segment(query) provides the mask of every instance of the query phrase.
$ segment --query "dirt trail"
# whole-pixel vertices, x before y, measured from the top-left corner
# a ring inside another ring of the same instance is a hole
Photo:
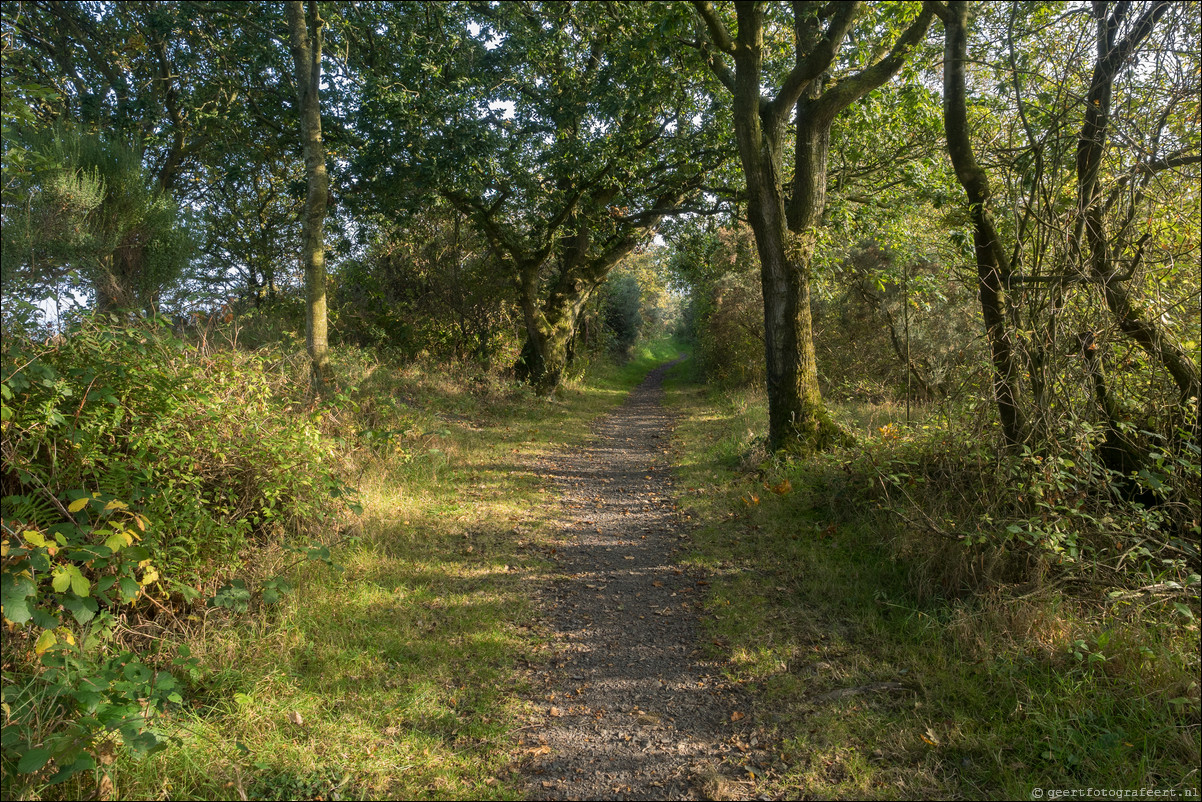
[[[540,592],[555,634],[557,659],[535,679],[534,693],[545,723],[525,732],[526,774],[532,799],[735,799],[755,796],[748,766],[757,772],[762,755],[748,726],[746,701],[722,679],[722,664],[704,661],[698,651],[697,608],[706,588],[702,578],[676,564],[674,555],[685,531],[674,510],[668,458],[672,416],[661,405],[664,365],[652,371],[621,408],[599,422],[590,447],[549,457],[539,468],[553,477],[563,498],[563,540],[556,553],[560,574]]]

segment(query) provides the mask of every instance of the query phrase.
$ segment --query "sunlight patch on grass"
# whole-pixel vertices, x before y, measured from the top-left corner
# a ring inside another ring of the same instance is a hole
[[[1137,616],[1084,606],[1052,592],[1016,602],[1000,596],[958,600],[924,592],[913,560],[898,556],[892,536],[898,522],[885,520],[848,480],[837,456],[819,455],[803,463],[779,464],[760,450],[766,415],[757,397],[735,398],[696,387],[683,365],[669,385],[669,402],[679,414],[674,441],[677,492],[684,517],[695,523],[688,560],[712,573],[704,616],[710,648],[729,661],[729,673],[755,693],[755,723],[781,746],[776,766],[758,791],[785,798],[1028,798],[1033,787],[1142,787],[1197,791],[1199,730],[1190,717],[1198,698],[1197,626],[1149,603]],[[889,437],[890,410],[859,410],[866,437]]]

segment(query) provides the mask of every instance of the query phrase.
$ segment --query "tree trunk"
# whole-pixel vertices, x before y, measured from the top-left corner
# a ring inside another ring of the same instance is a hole
[[[1094,11],[1097,21],[1097,58],[1085,107],[1085,114],[1077,150],[1078,194],[1078,219],[1075,239],[1079,252],[1088,249],[1088,271],[1102,289],[1106,305],[1122,331],[1166,369],[1179,389],[1183,406],[1193,404],[1193,441],[1202,446],[1202,412],[1199,408],[1202,386],[1198,368],[1188,353],[1170,338],[1156,322],[1145,317],[1123,283],[1135,273],[1143,243],[1138,246],[1131,269],[1123,276],[1119,275],[1116,255],[1107,231],[1104,206],[1098,178],[1106,146],[1115,76],[1168,10],[1170,4],[1162,0],[1148,8],[1123,39],[1116,42],[1115,37],[1121,16],[1118,12],[1108,20],[1106,3],[1094,3]]]
[[[594,291],[606,277],[614,265],[634,247],[632,240],[629,247],[608,252],[582,266],[568,265],[561,272],[560,279],[543,302],[538,299],[538,269],[529,267],[522,271],[521,302],[527,337],[515,368],[515,373],[520,380],[529,382],[539,395],[550,395],[559,387],[569,362],[570,348],[581,312]]]
[[[993,366],[993,386],[1004,438],[1011,447],[1021,442],[1024,436],[1025,424],[1018,404],[1017,377],[1012,341],[1003,306],[1003,288],[1009,272],[1009,259],[1001,243],[988,208],[990,190],[986,174],[976,161],[969,136],[966,107],[965,69],[967,36],[967,1],[959,0],[949,3],[940,15],[945,23],[944,92],[944,121],[948,150],[957,177],[968,197],[974,235],[974,246],[978,278],[978,293]]]
[[[319,16],[315,0],[290,0],[285,6],[294,64],[304,157],[308,185],[303,217],[303,258],[306,292],[306,342],[311,361],[311,375],[315,392],[322,395],[330,378],[327,329],[326,271],[323,230],[328,200],[329,181],[322,138],[319,95],[321,72],[322,29],[325,23]]]
[[[823,79],[861,9],[860,3],[818,4],[793,3],[795,48],[794,64],[774,98],[763,97],[763,37],[766,7],[759,3],[736,3],[738,31],[733,39],[710,2],[695,0],[694,5],[711,36],[706,48],[711,69],[732,94],[735,134],[748,189],[748,216],[760,258],[765,320],[765,347],[769,417],[768,445],[771,450],[801,451],[824,448],[846,437],[826,412],[819,389],[811,313],[812,260],[825,206],[830,127],[838,113],[897,73],[909,52],[924,36],[933,12],[926,9],[910,24],[885,55],[870,66],[824,89]],[[786,214],[782,152],[787,115],[797,110],[797,132],[792,196]],[[734,59],[733,74],[721,59],[722,52]]]

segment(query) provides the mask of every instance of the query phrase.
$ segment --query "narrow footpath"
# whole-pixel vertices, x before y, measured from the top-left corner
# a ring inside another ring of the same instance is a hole
[[[722,664],[705,660],[699,642],[698,610],[707,585],[703,578],[676,563],[676,554],[686,530],[675,512],[668,455],[672,421],[663,405],[661,383],[669,363],[653,370],[622,406],[595,426],[595,439],[583,450],[560,453],[544,461],[539,469],[553,477],[563,501],[563,535],[555,556],[559,574],[539,592],[554,633],[556,659],[535,677],[533,693],[544,724],[524,731],[523,746],[530,799],[754,799],[755,778],[765,757],[750,728],[746,700],[723,680]]]

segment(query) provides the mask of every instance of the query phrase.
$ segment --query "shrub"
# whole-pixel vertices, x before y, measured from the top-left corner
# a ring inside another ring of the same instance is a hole
[[[232,559],[251,540],[263,541],[333,515],[342,484],[334,477],[314,422],[294,411],[300,404],[277,396],[263,356],[228,350],[204,353],[178,339],[161,323],[119,324],[103,317],[85,320],[77,329],[41,348],[15,342],[4,354],[5,421],[3,445],[5,517],[11,517],[20,503],[27,521],[46,527],[61,514],[51,500],[75,489],[122,499],[149,521],[144,544],[169,575],[186,578],[198,575],[208,562]]]
[[[179,699],[171,673],[148,666],[116,638],[118,619],[152,591],[166,599],[161,582],[193,600],[198,593],[186,583],[214,583],[230,573],[250,551],[330,521],[339,511],[343,486],[333,472],[315,421],[277,393],[264,356],[231,351],[203,352],[174,337],[162,321],[131,323],[100,316],[83,320],[73,331],[40,345],[14,337],[5,337],[0,380],[3,471],[0,509],[3,531],[2,616],[10,631],[3,641],[4,687],[3,771],[7,790],[16,777],[57,782],[96,765],[96,756],[120,742],[136,753],[157,749],[163,739],[151,729],[155,714]],[[281,579],[263,583],[264,602],[287,589]],[[328,561],[327,547],[308,548],[308,556]],[[214,598],[217,606],[228,606],[229,586]]]

